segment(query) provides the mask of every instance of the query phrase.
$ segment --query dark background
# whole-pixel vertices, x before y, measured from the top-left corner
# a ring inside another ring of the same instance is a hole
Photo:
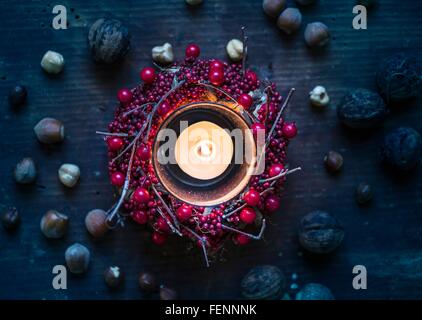
[[[391,298],[422,298],[422,192],[421,168],[405,178],[392,174],[377,164],[377,145],[384,132],[401,125],[412,126],[422,133],[420,99],[404,103],[396,108],[381,128],[372,132],[358,133],[345,130],[337,121],[335,107],[342,95],[349,89],[360,87],[375,89],[374,74],[380,59],[401,50],[421,56],[422,51],[422,1],[406,0],[385,0],[368,15],[368,30],[353,30],[352,25],[354,0],[334,1],[318,1],[317,5],[302,10],[304,24],[298,35],[289,38],[279,33],[274,23],[263,14],[260,0],[205,0],[203,5],[195,9],[187,7],[183,0],[149,1],[60,1],[56,3],[48,1],[0,1],[0,93],[2,98],[0,113],[0,204],[17,206],[22,216],[22,225],[16,234],[9,234],[0,229],[0,299],[87,299],[146,298],[136,285],[139,271],[152,271],[162,283],[176,288],[182,298],[239,298],[239,282],[248,269],[259,264],[273,264],[283,269],[289,279],[294,272],[299,275],[298,283],[317,282],[327,285],[338,299]],[[298,89],[285,115],[288,119],[297,122],[300,134],[290,145],[288,154],[291,167],[302,166],[303,171],[289,177],[280,212],[272,218],[264,240],[245,247],[229,247],[225,255],[226,260],[205,268],[200,251],[186,252],[184,241],[177,239],[162,249],[151,244],[149,231],[130,223],[124,228],[116,230],[101,241],[94,242],[84,228],[84,216],[93,208],[108,208],[113,202],[113,191],[108,180],[106,146],[95,130],[105,130],[113,114],[116,93],[119,88],[136,86],[140,68],[151,64],[150,49],[165,42],[172,42],[177,60],[183,58],[185,46],[192,41],[201,46],[201,57],[225,59],[225,46],[228,40],[239,36],[241,25],[247,26],[249,38],[249,66],[260,75],[274,81],[285,96],[291,86]],[[132,50],[122,64],[111,67],[99,66],[92,62],[86,43],[87,30],[91,23],[105,15],[111,15],[126,21],[132,33]],[[313,209],[324,209],[337,216],[346,228],[345,241],[338,251],[325,258],[310,257],[298,246],[296,228],[300,218]],[[51,286],[53,265],[64,264],[64,251],[73,242],[81,242],[92,251],[91,269],[82,277],[68,276],[68,290],[55,291]],[[39,219],[49,209],[56,209],[71,216],[70,232],[64,240],[47,241],[39,231]],[[59,146],[47,147],[38,143],[31,128],[46,115],[64,121],[67,139]],[[308,50],[302,38],[305,23],[320,20],[329,26],[332,36],[331,44],[319,53]],[[24,187],[15,185],[12,173],[15,163],[25,156],[32,156],[38,164],[39,176],[36,186]],[[57,179],[57,170],[63,162],[77,163],[82,171],[80,183],[74,190],[65,189]],[[48,76],[40,68],[41,57],[49,49],[62,53],[66,61],[65,71],[60,76]],[[110,265],[120,265],[126,273],[125,287],[116,292],[109,292],[103,281],[103,270]],[[16,83],[24,84],[29,90],[28,104],[17,113],[7,103],[7,91]],[[326,174],[322,160],[329,149],[340,151],[345,157],[344,170],[337,178]],[[326,86],[332,102],[324,112],[317,112],[309,106],[308,93],[316,85]],[[375,201],[367,208],[358,207],[354,199],[354,188],[362,181],[368,181],[375,189]],[[53,30],[50,25],[54,15],[50,12],[55,4],[64,4],[68,10],[69,29]],[[357,291],[352,288],[352,267],[358,264],[366,265],[368,272],[368,289]]]

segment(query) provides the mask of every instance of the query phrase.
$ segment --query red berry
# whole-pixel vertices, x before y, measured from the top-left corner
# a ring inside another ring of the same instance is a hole
[[[282,128],[282,132],[285,137],[289,139],[294,138],[297,134],[297,128],[295,124],[296,123],[284,123]]]
[[[253,98],[248,94],[241,94],[238,99],[237,102],[246,109],[248,109],[252,106],[253,102]]]
[[[168,234],[171,230],[167,222],[164,218],[160,216],[157,220],[156,225],[157,229]]]
[[[192,213],[192,207],[189,205],[184,204],[178,208],[176,213],[179,220],[181,221],[185,221],[189,219],[191,217]]]
[[[248,207],[246,207],[242,209],[240,213],[240,220],[245,223],[248,224],[250,224],[254,222],[256,217],[256,213],[255,212],[252,208]]]
[[[163,117],[163,116],[167,115],[167,114],[171,109],[171,108],[170,104],[164,101],[158,106],[157,111],[158,115]]]
[[[251,206],[255,206],[259,204],[260,200],[260,193],[255,190],[248,190],[243,197],[243,199],[247,204]]]
[[[261,133],[265,134],[265,128],[266,128],[264,124],[260,123],[253,123],[251,127],[252,131],[254,136],[256,137],[258,133],[258,131],[263,132]],[[262,130],[264,131],[261,131]]]
[[[198,45],[194,44],[191,44],[187,46],[186,51],[185,53],[187,58],[191,57],[196,58],[200,55],[200,49]]]
[[[251,240],[252,239],[248,236],[241,234],[237,234],[235,237],[235,243],[238,245],[244,245],[248,244]]]
[[[274,195],[269,195],[265,200],[265,209],[269,212],[271,213],[277,211],[280,207],[280,198]]]
[[[155,78],[155,72],[154,68],[150,67],[146,67],[142,69],[140,75],[141,79],[147,84],[151,84],[154,82]]]
[[[215,59],[210,62],[210,69],[216,69],[224,71],[224,63],[222,61]]]
[[[121,149],[123,145],[123,141],[121,138],[117,137],[109,137],[107,140],[108,147],[110,151],[117,151]]]
[[[256,85],[258,80],[258,78],[255,72],[254,72],[250,70],[248,70],[245,75],[247,80],[252,82],[252,85]]]
[[[124,104],[127,103],[131,102],[132,98],[133,98],[133,94],[132,93],[129,89],[123,88],[118,91],[117,97],[120,102]]]
[[[124,185],[125,180],[125,176],[120,172],[115,171],[111,176],[111,183],[114,185],[119,187]]]
[[[139,224],[146,224],[148,221],[148,216],[146,212],[145,211],[137,210],[139,211],[134,211],[131,216],[132,216],[132,219]]]
[[[147,203],[149,200],[150,196],[148,191],[144,188],[139,187],[134,191],[133,196],[134,200],[139,203]]]
[[[157,245],[162,245],[166,242],[167,238],[167,236],[163,234],[158,232],[154,232],[152,236],[152,241]]]
[[[137,154],[139,158],[143,161],[146,161],[150,159],[151,155],[151,150],[149,146],[144,144],[142,144],[137,150]]]
[[[274,164],[270,167],[269,172],[269,176],[272,177],[279,175],[284,169],[284,166],[281,164]]]
[[[209,80],[212,84],[216,86],[220,86],[224,81],[224,71],[219,69],[210,69],[209,74]]]

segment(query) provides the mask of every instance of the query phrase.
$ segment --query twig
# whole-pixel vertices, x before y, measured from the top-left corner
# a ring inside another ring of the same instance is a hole
[[[169,226],[173,233],[175,233],[182,237],[182,235],[180,231],[175,228],[171,222],[167,217],[158,206],[157,209],[157,210],[163,219],[165,219],[166,222]]]
[[[136,108],[130,110],[124,113],[123,112],[123,116],[126,116],[132,113],[137,110],[141,109],[149,105],[154,104],[154,102],[149,102],[147,103],[146,103],[136,107]]]
[[[106,222],[107,226],[111,229],[114,228],[111,224],[111,223],[121,206],[126,196],[126,194],[129,188],[130,179],[131,175],[131,171],[133,160],[134,155],[136,147],[135,143],[132,148],[132,150],[129,162],[126,176],[125,180],[120,197],[117,203],[107,214],[107,218]]]
[[[96,131],[96,134],[108,136],[114,136],[123,137],[127,137],[130,136],[126,133],[113,133],[100,131]]]
[[[150,118],[148,122],[148,127],[147,131],[144,141],[145,142],[147,138],[148,139],[152,123],[153,116],[154,116],[157,109],[160,104],[172,93],[182,86],[185,82],[185,80],[182,80],[179,82],[163,95],[160,100],[156,103],[153,109],[150,114]]]
[[[175,226],[179,231],[180,226],[178,221],[173,212],[161,196],[158,192],[154,186],[153,184],[151,187],[156,196],[157,196],[163,205],[166,210],[173,220]]]
[[[276,176],[266,179],[259,180],[259,183],[263,183],[268,182],[279,179],[280,178],[284,176],[288,175],[297,171],[301,170],[301,167],[298,167],[290,170],[286,170],[282,172]]]
[[[222,228],[225,229],[238,233],[242,234],[251,238],[255,240],[257,240],[261,239],[265,229],[266,225],[266,221],[264,218],[262,221],[261,229],[258,235],[255,235],[248,233],[242,231],[231,227],[226,225],[222,224]]]
[[[141,129],[137,134],[135,137],[127,147],[114,158],[111,161],[111,163],[113,163],[129,150],[129,148],[135,144],[139,139],[146,127],[146,123],[148,122],[145,122],[141,128]]]
[[[201,244],[204,256],[207,268],[208,266],[209,268],[209,263],[208,256],[206,248],[206,240],[204,239],[205,238],[198,235],[198,234],[188,227],[182,224],[181,226],[187,230],[188,231],[201,242]]]

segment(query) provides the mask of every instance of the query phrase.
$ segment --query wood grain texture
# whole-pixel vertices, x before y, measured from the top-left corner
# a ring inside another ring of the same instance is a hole
[[[321,21],[329,25],[333,40],[325,50],[318,52],[308,51],[303,40],[304,25],[299,34],[290,38],[281,35],[272,22],[262,13],[260,0],[205,0],[203,5],[195,9],[188,8],[182,0],[150,1],[59,1],[68,8],[69,29],[57,31],[51,28],[53,2],[40,0],[28,1],[0,1],[0,92],[2,103],[0,114],[0,203],[17,206],[23,219],[20,231],[12,235],[0,230],[0,299],[148,299],[138,288],[137,278],[140,271],[153,271],[161,283],[175,287],[185,299],[239,298],[239,282],[248,269],[258,264],[275,264],[289,276],[298,272],[300,285],[309,282],[319,282],[330,287],[338,299],[391,298],[422,298],[422,188],[421,169],[406,177],[397,177],[379,166],[376,159],[377,143],[385,132],[396,126],[409,125],[422,132],[420,99],[405,103],[394,110],[381,128],[370,133],[361,134],[344,129],[336,119],[335,106],[345,91],[359,87],[374,89],[374,72],[381,59],[400,50],[422,56],[422,2],[410,0],[385,0],[369,14],[368,31],[356,31],[352,26],[354,0],[334,1],[320,0],[317,5],[302,10],[304,23]],[[202,56],[225,59],[225,43],[233,37],[239,37],[241,24],[248,27],[249,43],[249,65],[261,76],[271,79],[285,95],[290,87],[298,89],[285,116],[297,122],[300,133],[288,148],[290,166],[302,166],[303,172],[289,176],[281,210],[272,219],[264,240],[252,244],[247,248],[230,247],[225,255],[226,260],[206,269],[199,253],[186,252],[185,243],[177,239],[162,251],[151,244],[149,232],[130,223],[123,229],[115,230],[102,241],[94,242],[86,232],[83,222],[86,213],[93,208],[108,208],[113,202],[113,192],[107,177],[105,144],[94,132],[105,128],[113,114],[116,93],[119,88],[137,85],[139,68],[150,64],[150,49],[167,41],[173,44],[177,58],[182,58],[185,46],[192,41],[200,44]],[[127,22],[132,33],[132,50],[123,63],[112,67],[97,66],[90,58],[86,43],[87,27],[98,18],[109,14]],[[326,210],[336,215],[345,225],[346,237],[342,247],[334,254],[324,258],[312,257],[301,251],[297,241],[296,227],[300,218],[313,209]],[[51,286],[53,265],[63,264],[65,247],[75,242],[84,243],[92,252],[90,271],[83,277],[69,276],[68,290],[56,291]],[[70,234],[64,240],[48,241],[39,232],[39,219],[50,208],[69,214],[71,221]],[[64,121],[66,136],[64,143],[56,147],[44,147],[37,142],[31,128],[46,115]],[[38,164],[39,178],[36,186],[20,187],[13,181],[12,168],[19,158],[32,156]],[[52,77],[45,75],[38,64],[46,50],[56,50],[64,55],[67,64],[62,75]],[[57,170],[64,161],[80,165],[82,174],[79,186],[73,190],[66,190],[57,179]],[[103,272],[108,265],[120,265],[126,274],[125,288],[111,293],[103,282]],[[309,105],[307,93],[319,83],[327,88],[333,103],[323,112],[315,112]],[[7,101],[8,88],[17,83],[27,85],[29,93],[28,104],[19,112],[11,111]],[[339,150],[345,157],[344,171],[334,178],[326,174],[321,160],[329,149]],[[367,208],[359,208],[354,200],[354,189],[360,181],[368,181],[375,189],[375,201]],[[359,263],[368,268],[368,291],[352,289],[352,267]]]

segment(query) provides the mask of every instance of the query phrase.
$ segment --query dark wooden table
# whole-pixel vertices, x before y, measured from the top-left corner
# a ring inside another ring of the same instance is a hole
[[[420,98],[397,107],[381,128],[370,133],[357,133],[346,130],[337,122],[335,106],[347,90],[358,87],[374,89],[374,73],[380,59],[398,51],[410,52],[422,56],[422,2],[411,0],[386,0],[369,14],[368,30],[353,30],[352,24],[354,0],[337,1],[319,0],[319,4],[303,10],[304,23],[320,20],[328,25],[332,33],[332,41],[326,49],[317,53],[307,49],[303,40],[303,27],[298,35],[287,39],[261,11],[261,0],[207,0],[197,9],[188,8],[182,0],[150,1],[59,1],[68,8],[69,29],[56,31],[51,28],[53,1],[27,1],[0,2],[0,91],[2,98],[0,125],[0,204],[17,206],[24,220],[18,232],[12,235],[0,230],[0,299],[141,299],[146,297],[138,290],[137,277],[140,271],[150,271],[156,274],[160,282],[176,288],[183,299],[238,298],[240,280],[247,270],[258,264],[273,264],[283,269],[289,279],[294,272],[299,275],[298,283],[317,282],[328,285],[338,299],[392,298],[422,298],[422,182],[420,169],[405,178],[391,174],[377,164],[377,142],[387,130],[402,125],[411,126],[422,132]],[[130,222],[124,229],[115,230],[99,243],[91,240],[84,227],[84,216],[92,208],[108,208],[113,202],[113,192],[108,180],[106,149],[103,140],[94,133],[105,128],[112,117],[117,89],[137,85],[139,69],[151,64],[150,49],[167,41],[173,44],[177,58],[182,58],[185,46],[191,42],[199,43],[203,56],[225,59],[225,45],[230,38],[239,37],[241,25],[248,26],[249,44],[249,64],[259,75],[275,82],[285,95],[290,87],[298,89],[285,115],[298,123],[300,134],[289,146],[290,166],[302,166],[303,171],[289,177],[280,212],[274,216],[263,241],[251,244],[248,248],[230,247],[225,260],[206,269],[199,253],[186,252],[184,241],[176,241],[162,250],[150,243],[150,233]],[[112,15],[126,21],[132,32],[132,50],[123,63],[112,67],[99,66],[93,63],[87,49],[86,36],[89,24],[105,15]],[[309,257],[298,245],[296,229],[299,219],[313,209],[324,209],[334,214],[345,224],[346,236],[343,245],[335,254],[322,258]],[[84,243],[92,252],[90,271],[83,277],[69,276],[67,290],[55,291],[51,286],[53,265],[64,263],[64,250],[74,242]],[[70,234],[63,240],[47,241],[39,231],[39,219],[50,208],[69,214],[71,221]],[[60,118],[66,127],[66,139],[60,146],[44,147],[37,142],[32,127],[45,116]],[[32,156],[38,164],[39,178],[35,186],[22,187],[15,184],[12,174],[13,165],[24,156]],[[65,71],[57,77],[47,76],[39,66],[42,55],[49,49],[62,53],[66,61]],[[82,172],[80,184],[73,190],[65,189],[57,179],[57,168],[64,162],[78,163]],[[111,293],[103,282],[103,270],[110,265],[120,265],[126,273],[125,288]],[[17,83],[27,85],[29,92],[29,103],[19,112],[12,111],[7,102],[8,88]],[[324,112],[316,112],[309,106],[308,93],[316,85],[325,85],[333,102]],[[322,161],[324,154],[332,148],[345,156],[344,171],[336,178],[325,173]],[[367,208],[358,207],[354,199],[354,189],[360,181],[368,181],[375,189],[375,201]],[[352,268],[360,263],[368,269],[368,289],[357,291],[352,288]]]

